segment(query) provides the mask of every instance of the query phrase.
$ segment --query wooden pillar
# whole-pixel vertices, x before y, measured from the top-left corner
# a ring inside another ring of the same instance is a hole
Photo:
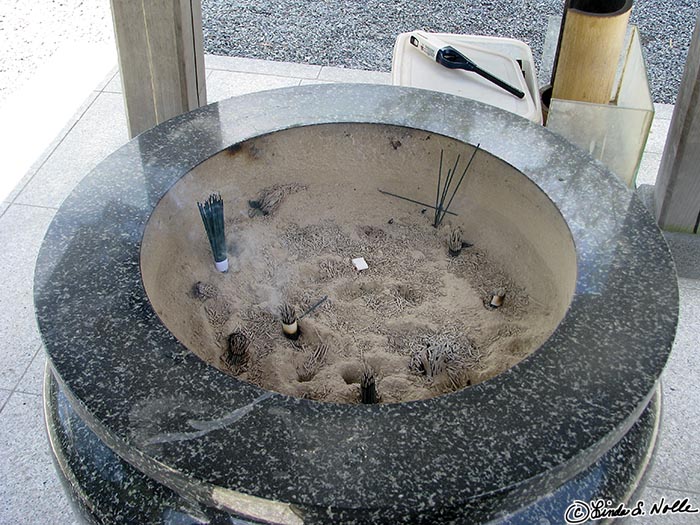
[[[656,217],[660,227],[666,230],[699,234],[700,218],[700,14],[697,20],[686,63],[685,68],[670,127],[655,187],[655,199]]]
[[[119,64],[130,135],[132,137],[168,119],[206,104],[206,96],[201,15],[201,0],[111,0],[112,13],[119,59]]]
[[[632,6],[632,0],[568,0],[566,4],[555,67],[552,98],[603,104],[609,103]]]

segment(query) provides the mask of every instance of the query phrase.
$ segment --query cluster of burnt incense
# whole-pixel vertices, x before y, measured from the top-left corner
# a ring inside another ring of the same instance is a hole
[[[228,344],[226,352],[222,355],[221,360],[226,366],[228,368],[235,373],[237,373],[243,368],[247,361],[248,357],[248,349],[250,342],[249,338],[241,331],[235,331],[228,336]]]
[[[324,343],[320,343],[313,352],[310,353],[302,364],[297,367],[297,377],[300,382],[304,382],[311,381],[319,371],[325,360],[329,349],[328,345]]]
[[[212,193],[207,200],[202,203],[198,202],[198,207],[206,232],[211,248],[216,267],[219,271],[224,272],[228,270],[228,261],[225,237],[224,214],[223,200],[219,193]]]
[[[451,231],[450,236],[448,240],[448,250],[449,254],[453,257],[457,257],[461,252],[463,248],[467,248],[473,246],[473,244],[463,240],[463,233],[460,227],[456,227]]]
[[[361,377],[360,388],[361,402],[364,404],[374,404],[378,402],[375,375],[372,369],[366,366]]]
[[[412,355],[409,364],[409,369],[418,374],[426,376],[430,380],[438,380],[445,379],[449,380],[453,388],[460,388],[465,385],[459,378],[461,370],[464,364],[462,359],[450,344],[442,343],[437,345],[428,345],[420,350],[416,350]],[[466,385],[470,384],[467,378]]]

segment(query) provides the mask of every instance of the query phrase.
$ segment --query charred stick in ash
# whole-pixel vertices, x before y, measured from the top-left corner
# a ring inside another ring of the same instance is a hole
[[[299,317],[300,320],[310,314],[314,311],[325,302],[328,298],[328,296],[326,295],[313,305],[305,312]]]
[[[360,383],[360,395],[362,404],[377,404],[377,392],[375,375],[371,368],[366,367],[363,372]]]
[[[236,373],[244,366],[248,358],[248,349],[250,342],[247,336],[242,331],[235,331],[229,335],[227,348],[221,359],[224,364],[231,370]]]
[[[204,203],[197,202],[199,210],[211,248],[217,270],[224,272],[228,270],[228,261],[226,247],[224,221],[224,209],[223,200],[220,194],[216,193],[212,193]]]
[[[300,332],[296,313],[294,307],[286,303],[280,306],[279,310],[282,326],[284,336],[292,340],[298,339]]]

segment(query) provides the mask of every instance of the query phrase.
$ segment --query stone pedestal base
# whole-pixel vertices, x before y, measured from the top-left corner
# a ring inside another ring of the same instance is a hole
[[[230,514],[197,501],[196,494],[179,494],[159,483],[123,460],[97,437],[74,410],[47,367],[44,394],[47,427],[57,469],[77,512],[89,523],[195,524],[233,523],[242,525],[263,523]],[[477,500],[462,509],[459,518],[465,523],[489,522],[507,525],[524,524],[562,523],[566,510],[574,500],[589,501],[600,499],[610,500],[615,504],[628,501],[640,483],[649,463],[656,440],[660,413],[660,388],[656,392],[638,420],[621,440],[596,462],[552,492],[521,494],[517,488],[493,498]],[[357,509],[355,518],[350,523],[386,523],[371,520],[371,509]],[[515,511],[505,514],[499,504],[508,501],[510,496],[515,501],[530,501]],[[320,514],[310,519],[308,514],[303,523],[331,523]],[[425,514],[422,518],[432,523],[447,523],[440,518]],[[390,523],[403,523],[402,516],[397,516]]]

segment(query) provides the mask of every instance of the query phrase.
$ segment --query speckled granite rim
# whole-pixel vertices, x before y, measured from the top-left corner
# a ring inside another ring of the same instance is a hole
[[[646,407],[672,346],[677,321],[678,297],[674,265],[661,234],[639,200],[598,163],[542,127],[489,106],[433,92],[385,86],[325,85],[283,89],[230,99],[173,119],[139,136],[110,156],[88,175],[62,205],[48,231],[36,265],[35,298],[38,321],[55,376],[78,413],[109,447],[152,478],[205,504],[271,517],[289,509],[321,508],[339,516],[361,508],[380,516],[441,513],[511,489],[528,498],[553,490],[597,460],[626,433]],[[494,379],[459,392],[425,401],[373,406],[323,404],[282,396],[241,382],[205,364],[176,341],[158,319],[148,303],[139,275],[139,249],[144,226],[158,200],[184,173],[230,145],[269,132],[298,126],[340,122],[380,123],[421,129],[476,144],[515,167],[537,184],[558,207],[572,234],[577,252],[577,287],[568,313],[549,340],[531,356]],[[242,498],[241,493],[283,503],[278,505]],[[514,499],[501,508],[522,505]]]

